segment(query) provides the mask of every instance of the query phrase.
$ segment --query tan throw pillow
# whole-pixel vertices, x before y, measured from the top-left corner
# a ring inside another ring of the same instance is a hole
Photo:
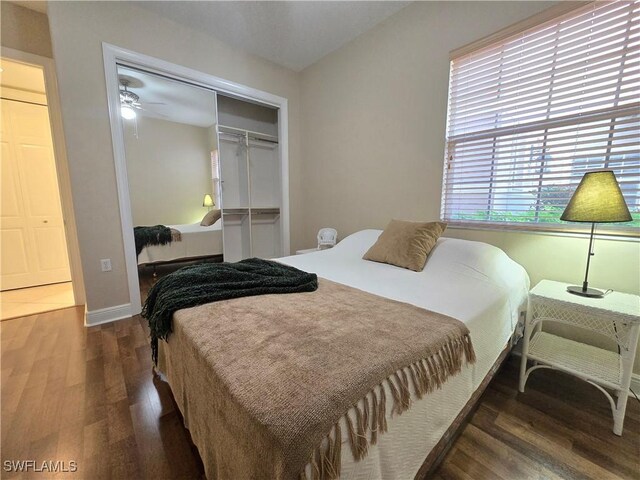
[[[385,229],[376,242],[364,255],[363,259],[394,265],[416,271],[422,271],[426,263],[427,257],[439,238],[446,228],[447,224],[440,222],[432,222],[426,223],[392,220]]]
[[[202,226],[211,226],[221,218],[221,210],[219,209],[214,209],[210,211],[203,217],[203,218],[200,224]]]

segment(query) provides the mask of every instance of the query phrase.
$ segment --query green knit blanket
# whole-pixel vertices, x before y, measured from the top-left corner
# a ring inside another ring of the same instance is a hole
[[[160,279],[151,289],[142,310],[142,316],[148,320],[151,336],[151,346],[153,362],[157,365],[158,347],[158,338],[166,341],[172,330],[172,315],[178,310],[217,301],[255,295],[308,292],[315,291],[318,287],[317,276],[277,262],[255,258],[251,258],[234,263],[206,263],[193,265],[182,268]]]
[[[139,255],[144,247],[151,245],[164,245],[172,242],[172,238],[171,229],[163,225],[158,225],[154,226],[142,226],[134,227],[134,234],[136,250],[136,254]]]

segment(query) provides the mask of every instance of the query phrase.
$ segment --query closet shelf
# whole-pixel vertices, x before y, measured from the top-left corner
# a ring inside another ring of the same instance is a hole
[[[280,207],[274,206],[268,207],[241,207],[223,208],[222,211],[223,215],[229,215],[248,214],[250,210],[252,214],[280,214]]]
[[[276,136],[259,132],[232,127],[218,124],[218,129],[219,133],[224,133],[232,135],[247,136],[250,138],[257,140],[262,140],[273,143],[278,143],[278,137]]]
[[[268,214],[272,215],[274,214],[279,215],[280,213],[280,208],[278,207],[252,207],[250,210],[253,215],[259,215]]]
[[[222,210],[222,214],[225,215],[241,215],[248,214],[249,212],[249,208],[247,207],[236,207],[232,208],[223,208]]]

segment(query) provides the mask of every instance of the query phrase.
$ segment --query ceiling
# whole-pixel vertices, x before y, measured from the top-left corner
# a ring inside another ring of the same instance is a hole
[[[201,127],[210,127],[216,123],[215,112],[215,95],[212,91],[126,67],[118,66],[118,74],[120,78],[128,78],[131,82],[127,89],[138,95],[142,110],[135,110],[138,115]]]
[[[412,2],[404,1],[173,1],[139,1],[134,3],[140,7],[157,13],[165,17],[213,36],[230,45],[256,55],[293,70],[300,71],[331,52],[339,48]]]
[[[296,71],[300,71],[342,46],[406,6],[411,1],[233,1],[196,1],[182,0],[164,1],[147,0],[129,2],[187,26],[204,32],[232,46]],[[10,0],[15,4],[47,14],[47,0]]]

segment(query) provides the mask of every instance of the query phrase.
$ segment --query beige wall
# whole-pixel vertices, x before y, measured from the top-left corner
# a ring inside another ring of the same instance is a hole
[[[212,194],[211,163],[209,140],[210,129],[137,115],[137,128],[138,136],[133,135],[135,131],[133,121],[125,121],[125,144],[131,207],[134,226],[163,224],[164,225],[176,225],[200,222],[207,211],[202,205],[204,193]]]
[[[123,2],[49,2],[49,20],[59,85],[77,225],[89,311],[129,303],[120,221],[102,55],[102,42],[106,42],[272,93],[289,99],[290,173],[292,179],[300,178],[299,115],[299,91],[298,74],[227,46],[216,39]],[[292,180],[290,187],[292,246],[298,245],[301,220],[301,184]],[[113,271],[104,273],[99,269],[102,258],[111,258]]]
[[[316,232],[320,227],[331,226],[337,228],[341,238],[363,228],[383,228],[391,218],[418,220],[439,218],[448,87],[449,51],[487,35],[551,6],[553,2],[417,2],[303,71],[301,80],[303,165],[305,189],[304,201],[306,225],[303,240],[305,247],[314,246]],[[533,284],[544,278],[580,283],[583,275],[587,246],[585,238],[496,231],[449,229],[446,235],[491,243],[500,247],[528,270]],[[592,285],[635,293],[640,292],[640,248],[637,242],[597,240],[590,278]]]
[[[525,267],[531,279],[532,287],[544,278],[581,285],[584,277],[589,240],[587,235],[554,235],[519,232],[508,232],[497,230],[477,230],[450,228],[446,231],[445,236],[486,242],[498,246],[508,253],[510,257]],[[640,246],[637,240],[627,239],[615,241],[597,237],[594,244],[595,256],[591,259],[589,278],[590,285],[604,289],[610,288],[618,291],[636,294],[640,292]]]
[[[4,1],[3,0],[0,4],[0,26],[1,46],[11,48],[25,52],[51,58],[53,56],[49,31],[49,25],[47,15]]]

